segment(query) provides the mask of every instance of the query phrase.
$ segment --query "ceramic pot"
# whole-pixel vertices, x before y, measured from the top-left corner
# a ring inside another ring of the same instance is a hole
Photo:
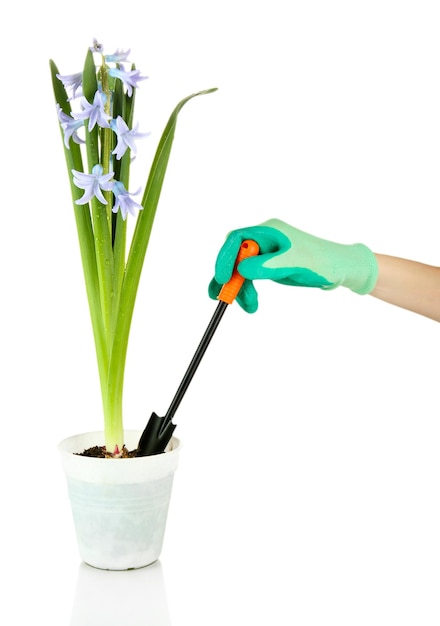
[[[140,568],[151,564],[159,558],[162,548],[174,475],[177,467],[181,441],[173,437],[165,453],[157,455],[124,459],[107,459],[86,457],[77,454],[90,447],[103,444],[104,435],[101,431],[77,435],[63,440],[58,446],[66,478],[80,555],[84,562],[97,568],[109,570],[123,570]],[[125,444],[129,450],[136,448],[142,431],[125,431]]]

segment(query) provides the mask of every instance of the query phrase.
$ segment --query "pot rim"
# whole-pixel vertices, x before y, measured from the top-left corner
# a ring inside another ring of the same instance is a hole
[[[146,482],[159,479],[174,473],[177,467],[181,444],[178,438],[172,437],[169,446],[164,453],[149,456],[120,459],[105,459],[82,456],[78,453],[94,445],[103,445],[98,442],[104,441],[104,431],[92,431],[71,436],[60,441],[57,447],[60,453],[63,467],[67,477],[71,479],[95,483],[130,484],[141,482]],[[138,430],[124,430],[127,448],[132,449],[136,447],[142,432]]]

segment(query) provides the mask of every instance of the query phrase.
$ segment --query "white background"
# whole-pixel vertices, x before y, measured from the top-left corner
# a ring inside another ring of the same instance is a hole
[[[49,57],[65,75],[81,69],[85,52],[95,36],[108,51],[131,48],[131,58],[148,78],[138,90],[136,119],[152,135],[141,143],[132,176],[133,190],[144,183],[155,147],[170,112],[182,96],[215,86],[219,92],[191,101],[182,112],[140,288],[128,356],[125,402],[126,428],[143,428],[152,410],[164,414],[216,306],[206,295],[217,252],[228,230],[278,217],[314,234],[343,243],[363,242],[375,251],[439,264],[440,138],[440,15],[436,0],[389,0],[153,1],[142,3],[73,2],[12,3],[2,21],[2,98],[1,270],[2,568],[7,575],[2,590],[2,613],[12,625],[36,619],[48,625],[108,624],[125,616],[131,625],[213,626],[227,624],[429,626],[439,623],[440,432],[438,399],[440,339],[437,323],[342,288],[328,293],[259,283],[260,308],[249,316],[235,304],[229,308],[175,417],[183,448],[175,481],[163,553],[155,567],[121,574],[94,571],[79,562],[65,484],[56,447],[64,436],[102,428],[98,380],[72,210],[49,75]]]

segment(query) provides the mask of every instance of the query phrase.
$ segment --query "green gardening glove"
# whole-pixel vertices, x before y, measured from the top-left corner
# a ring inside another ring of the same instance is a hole
[[[281,284],[293,286],[316,287],[326,290],[344,286],[361,295],[370,293],[374,288],[377,278],[378,270],[376,258],[372,251],[363,244],[344,245],[325,240],[306,233],[278,219],[272,219],[260,225],[234,230],[228,236],[217,257],[215,268],[215,275],[209,286],[209,294],[211,298],[216,299],[221,288],[231,277],[237,255],[242,242],[247,239],[253,239],[259,244],[260,254],[242,261],[237,268],[240,274],[246,279],[236,299],[239,304],[246,312],[253,313],[258,309],[258,296],[252,281],[256,279],[270,279]]]

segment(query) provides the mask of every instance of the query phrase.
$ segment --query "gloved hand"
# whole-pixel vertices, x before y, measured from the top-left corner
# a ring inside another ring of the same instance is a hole
[[[293,286],[314,287],[329,290],[340,286],[344,286],[361,295],[369,293],[373,290],[377,279],[378,269],[376,258],[372,251],[363,244],[344,245],[325,240],[306,233],[278,219],[272,219],[260,225],[234,230],[228,236],[217,257],[214,276],[208,290],[211,298],[216,299],[222,285],[230,279],[241,243],[247,239],[253,239],[259,244],[260,254],[242,261],[237,268],[240,274],[246,279],[236,299],[240,306],[248,313],[254,313],[258,307],[258,296],[252,281],[256,279],[270,279],[281,284]]]

